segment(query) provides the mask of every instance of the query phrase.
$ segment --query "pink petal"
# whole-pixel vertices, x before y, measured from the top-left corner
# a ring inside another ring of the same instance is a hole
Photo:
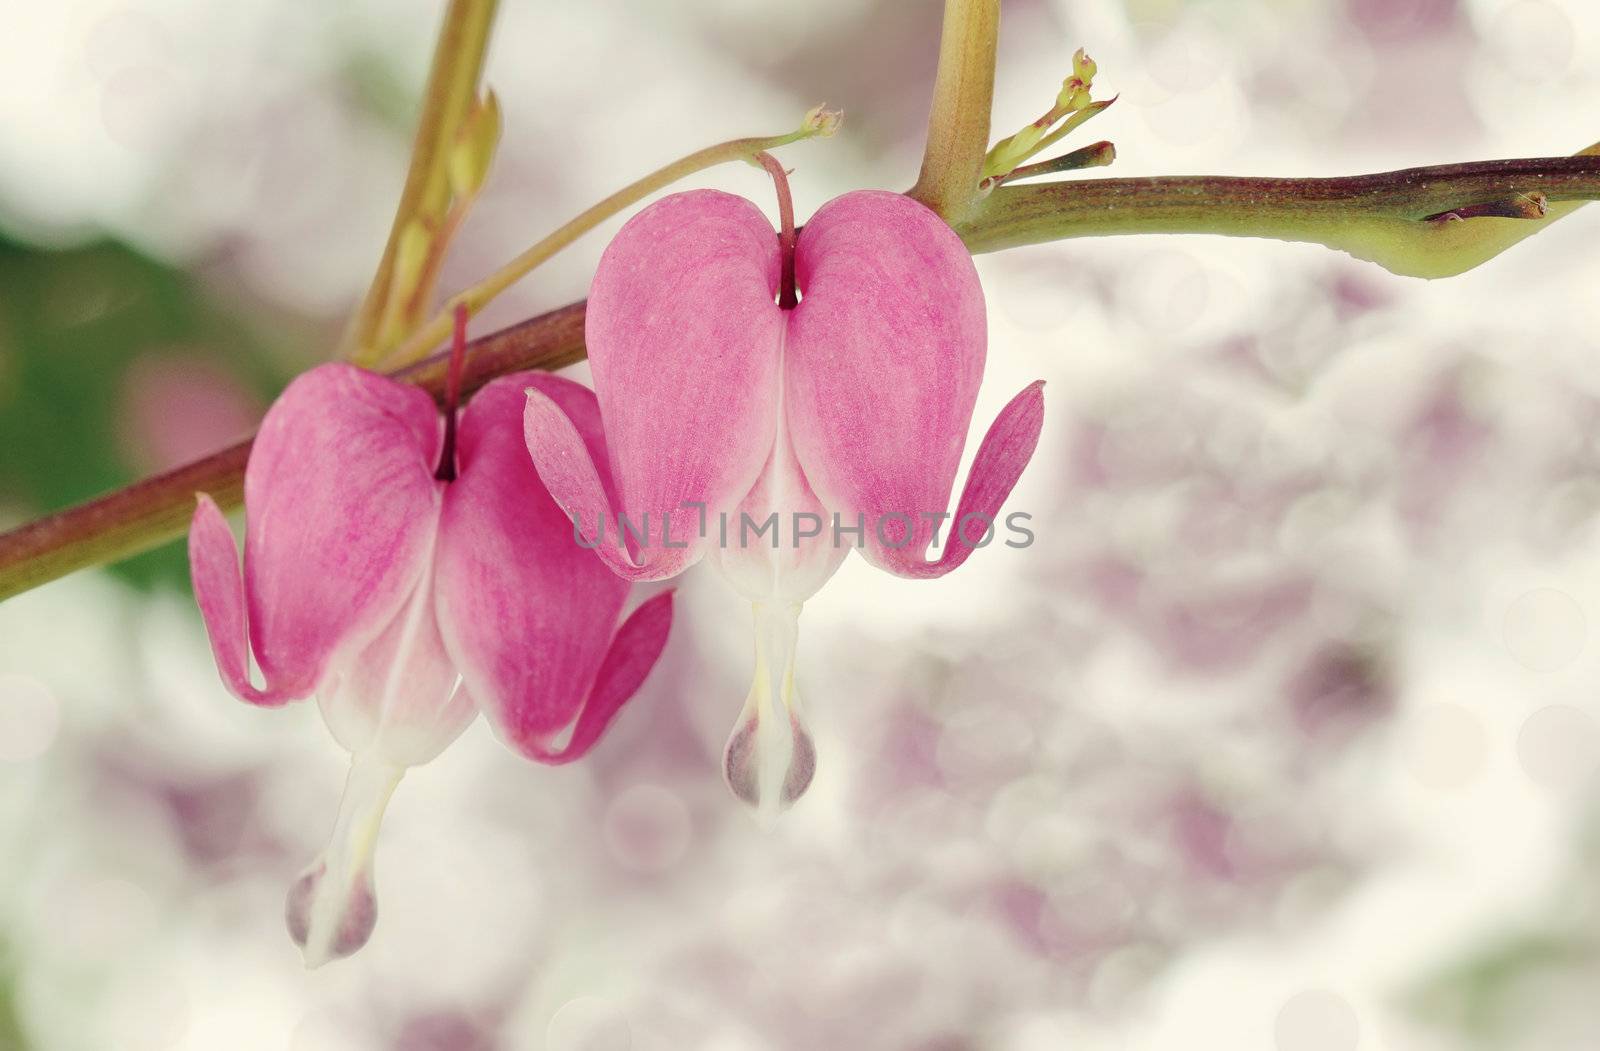
[[[834,540],[831,513],[818,500],[796,459],[786,433],[781,431],[766,465],[751,489],[725,519],[714,523],[716,541],[708,559],[741,595],[753,602],[800,603],[814,595],[831,577],[849,553],[851,544]]]
[[[244,588],[233,537],[223,514],[209,495],[199,494],[189,536],[189,555],[192,584],[218,667],[225,684],[239,698],[263,706],[277,706],[310,692],[310,686],[296,693],[292,688],[259,690],[251,684]]]
[[[650,557],[639,564],[625,543],[632,522],[643,524],[638,515],[629,515],[628,524],[620,523],[612,509],[619,506],[609,468],[604,436],[599,427],[599,408],[593,392],[556,377],[541,374],[529,377],[523,421],[523,454],[531,459],[541,486],[559,505],[572,544],[594,551],[613,573],[628,580],[650,580],[674,575],[690,565],[694,553],[687,540],[674,541],[672,547],[658,541]],[[675,535],[679,532],[678,518],[687,524],[695,521],[690,515],[668,518]]]
[[[780,262],[775,233],[753,203],[722,192],[694,191],[672,195],[643,210],[625,225],[605,251],[594,278],[586,314],[586,337],[609,453],[609,465],[590,463],[590,452],[545,396],[529,396],[526,429],[529,451],[556,501],[584,525],[588,537],[602,520],[610,533],[601,553],[616,571],[640,580],[671,576],[694,562],[704,550],[695,503],[712,516],[737,501],[755,481],[767,457],[776,427],[783,314],[775,304]],[[617,511],[649,536],[646,542],[617,547]],[[670,516],[672,541],[687,547],[668,547],[663,541],[663,516]],[[602,500],[610,478],[615,480],[615,503]]]
[[[544,488],[530,460],[523,437],[524,391],[532,385],[555,396],[554,404],[575,416],[574,441],[582,442],[580,431],[596,436],[597,410],[593,396],[575,383],[554,377],[519,374],[497,379],[477,395],[463,413],[460,428],[460,475],[446,492],[436,573],[439,622],[445,643],[471,692],[502,738],[534,758],[555,762],[573,757],[549,750],[548,743],[577,718],[581,733],[597,735],[623,698],[597,694],[617,618],[630,586],[575,540],[572,525]],[[584,700],[593,707],[598,696],[612,711],[596,710],[594,726]]]
[[[982,440],[971,467],[956,511],[939,532],[943,546],[938,560],[929,562],[909,545],[897,549],[887,545],[867,549],[867,556],[880,566],[904,577],[938,577],[960,566],[977,546],[986,546],[1000,530],[999,511],[1037,447],[1043,423],[1043,381],[1036,381],[1014,396],[999,413]]]
[[[346,364],[322,364],[294,380],[266,415],[245,473],[245,592],[248,600],[250,637],[268,687],[301,697],[318,684],[335,649],[372,637],[388,623],[421,576],[437,525],[440,484],[433,478],[440,444],[441,419],[429,396],[417,388]]]
[[[925,561],[933,536],[951,534],[939,518],[947,509],[983,371],[986,339],[984,300],[975,269],[957,235],[929,209],[899,194],[860,190],[837,198],[820,209],[802,231],[795,260],[802,298],[790,324],[785,354],[785,403],[790,435],[802,468],[823,503],[837,512],[846,527],[866,521],[864,555],[876,565],[907,576],[937,576],[962,563],[971,548],[948,544],[938,562]],[[975,465],[958,515],[996,512],[1037,441],[1039,394],[1033,387],[1003,412]]]
[[[644,601],[624,622],[618,630],[599,670],[590,693],[565,746],[553,751],[535,741],[522,742],[521,747],[533,757],[552,764],[571,762],[584,756],[598,741],[622,706],[633,697],[659,658],[670,633],[674,593],[669,590]]]

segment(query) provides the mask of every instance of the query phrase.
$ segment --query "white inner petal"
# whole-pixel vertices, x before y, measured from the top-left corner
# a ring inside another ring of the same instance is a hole
[[[292,937],[302,948],[307,968],[317,968],[328,961],[350,955],[367,943],[377,920],[373,876],[373,856],[383,813],[406,768],[385,762],[366,754],[354,755],[332,834],[326,848],[300,875],[290,889],[286,905],[286,919]]]
[[[424,568],[413,591],[392,620],[375,638],[340,656],[330,677],[316,693],[319,705],[334,737],[351,753],[369,753],[382,761],[404,766],[417,765],[431,760],[463,731],[477,711],[446,651],[437,624],[433,583],[434,551],[430,549]]]
[[[813,776],[816,758],[813,743],[805,726],[795,685],[796,648],[800,603],[755,603],[754,608],[755,629],[755,672],[750,692],[724,752],[724,775],[734,794],[755,809],[763,824],[768,824],[804,793]]]
[[[786,404],[780,383],[776,431],[768,458],[755,484],[735,508],[725,512],[726,522],[708,523],[712,562],[739,593],[754,603],[801,603],[817,592],[835,572],[854,543],[848,535],[842,543],[834,530],[832,513],[824,507],[807,480],[794,451],[786,416]]]

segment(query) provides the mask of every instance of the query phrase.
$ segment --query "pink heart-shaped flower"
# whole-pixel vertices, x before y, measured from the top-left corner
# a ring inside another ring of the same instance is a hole
[[[954,514],[947,510],[985,363],[985,308],[976,270],[959,239],[934,213],[901,194],[855,191],[825,204],[800,233],[794,259],[800,302],[790,310],[777,304],[782,261],[778,237],[753,203],[721,192],[695,191],[666,197],[627,222],[605,252],[591,288],[585,331],[604,435],[585,434],[572,414],[537,388],[529,392],[524,435],[541,477],[581,539],[626,579],[660,579],[678,574],[709,552],[720,569],[757,607],[757,676],[726,754],[725,771],[737,794],[770,812],[791,801],[808,783],[815,753],[805,735],[793,687],[795,622],[801,606],[855,546],[871,563],[904,577],[933,577],[952,571],[995,534],[995,517],[1037,444],[1042,422],[1042,382],[1028,386],[1002,410],[978,450]]]

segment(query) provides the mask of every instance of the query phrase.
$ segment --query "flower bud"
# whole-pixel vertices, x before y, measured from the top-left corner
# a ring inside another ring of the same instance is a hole
[[[1056,107],[1061,110],[1069,112],[1077,112],[1083,110],[1089,105],[1091,100],[1089,90],[1083,81],[1076,77],[1070,77],[1063,81],[1062,87],[1056,99]]]
[[[1097,71],[1097,65],[1087,54],[1084,48],[1078,48],[1073,57],[1074,76],[1083,83],[1085,87],[1090,86]]]
[[[806,113],[800,129],[809,136],[829,137],[836,133],[843,119],[843,111],[835,109],[831,110],[826,108],[826,104],[820,104]]]
[[[502,116],[496,95],[490,90],[473,109],[458,132],[447,161],[447,172],[452,193],[458,200],[470,198],[477,194],[485,181],[495,155],[502,132]]]

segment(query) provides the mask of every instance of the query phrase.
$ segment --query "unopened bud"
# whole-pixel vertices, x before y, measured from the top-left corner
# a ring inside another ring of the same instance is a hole
[[[1085,83],[1076,77],[1071,77],[1064,81],[1056,101],[1057,109],[1069,112],[1080,112],[1091,104],[1091,94]]]
[[[1073,59],[1074,76],[1086,86],[1091,84],[1097,72],[1097,64],[1089,57],[1084,49],[1080,47],[1074,54]]]
[[[493,161],[502,132],[502,119],[497,97],[490,90],[468,115],[457,135],[448,158],[447,168],[451,191],[458,200],[470,198],[476,195],[485,181]]]
[[[801,131],[809,136],[828,137],[836,133],[843,119],[843,111],[826,109],[826,104],[820,104],[806,113],[801,126]]]

